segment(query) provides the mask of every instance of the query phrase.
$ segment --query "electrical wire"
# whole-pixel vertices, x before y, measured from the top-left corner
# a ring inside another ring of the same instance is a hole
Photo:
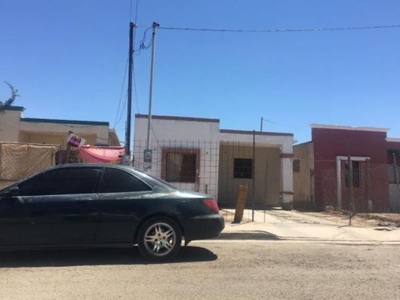
[[[137,24],[138,14],[139,0],[136,0],[136,4],[135,15],[135,24]]]
[[[138,100],[138,96],[136,82],[136,75],[134,67],[133,70],[133,80],[134,88],[135,100],[137,108],[137,113],[140,114],[139,104]]]
[[[288,127],[292,129],[294,129],[300,131],[306,131],[306,129],[293,126],[289,124],[277,122],[275,121],[263,118],[262,119],[263,123],[267,123],[274,124],[280,126]]]
[[[147,46],[146,43],[146,38],[148,30],[152,28],[153,27],[148,27],[145,31],[143,37],[140,42],[139,48],[133,50],[133,53],[137,56],[139,56],[141,54],[142,50],[147,50],[152,46],[152,42],[151,40]],[[142,27],[140,26],[135,26],[138,27]]]
[[[302,32],[310,32],[333,31],[342,31],[363,30],[386,29],[400,28],[400,25],[378,25],[376,26],[371,26],[349,27],[343,27],[321,28],[309,28],[287,29],[220,29],[206,28],[172,27],[160,27],[158,28],[164,30],[183,31],[187,31],[210,32],[217,32],[240,33],[279,33]]]
[[[132,8],[133,0],[129,0],[131,1],[128,3],[130,3],[129,12],[129,21],[133,20],[132,19]]]
[[[126,99],[123,107],[123,108],[120,113],[121,102],[122,102],[123,92],[125,87],[126,77],[128,65],[129,58],[128,56],[127,60],[124,73],[122,85],[120,95],[115,121],[113,128],[114,130],[121,120],[123,111],[124,111],[126,104]],[[120,116],[118,115],[120,114]],[[118,117],[119,116],[119,119]]]
[[[139,0],[136,0],[135,11],[135,18],[134,23],[137,24],[138,12]],[[132,12],[133,4],[133,0],[130,0],[130,6],[129,10],[130,14],[129,16],[129,20],[132,21]]]
[[[128,55],[124,72],[123,81],[120,94],[117,111],[113,129],[119,124],[122,118],[123,112],[125,109],[127,102],[127,100],[124,102],[122,110],[120,111],[123,94],[123,92],[125,88],[126,77],[129,60],[129,56]],[[138,14],[138,10],[139,0],[136,0],[135,17],[135,23],[136,25]],[[132,21],[132,16],[133,0],[130,0],[130,5],[129,12],[130,12],[129,16],[129,20]]]
[[[140,48],[144,50],[146,50],[150,48],[152,44],[151,40],[146,46],[146,38],[147,32],[152,28],[150,27],[146,29],[144,33],[144,36],[140,43]]]

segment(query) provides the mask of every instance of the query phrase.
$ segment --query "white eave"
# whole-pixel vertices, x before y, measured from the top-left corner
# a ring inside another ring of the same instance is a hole
[[[390,129],[389,128],[385,128],[365,127],[359,127],[347,126],[331,125],[315,124],[311,124],[310,126],[311,128],[328,129],[344,130],[359,131],[379,132],[383,132],[387,133]]]
[[[386,141],[389,142],[393,142],[400,143],[400,138],[386,138]]]

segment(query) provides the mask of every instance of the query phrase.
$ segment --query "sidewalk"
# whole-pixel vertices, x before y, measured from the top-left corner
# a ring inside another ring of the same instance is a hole
[[[234,210],[223,210],[221,213],[225,216],[225,228],[219,239],[268,240],[314,241],[321,242],[365,244],[378,244],[383,243],[400,244],[400,228],[391,226],[373,226],[369,227],[349,226],[344,226],[335,222],[331,219],[319,218],[314,214],[309,216],[305,214],[294,211],[254,211],[254,222],[251,222],[253,216],[251,210],[245,210],[243,220],[240,224],[232,224],[234,214]]]

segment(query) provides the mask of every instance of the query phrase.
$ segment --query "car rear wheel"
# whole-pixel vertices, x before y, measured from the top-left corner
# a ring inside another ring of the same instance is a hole
[[[138,235],[138,246],[141,253],[147,259],[154,261],[166,261],[172,259],[178,252],[181,246],[182,238],[182,234],[180,228],[172,219],[165,217],[155,217],[145,222],[141,228]]]

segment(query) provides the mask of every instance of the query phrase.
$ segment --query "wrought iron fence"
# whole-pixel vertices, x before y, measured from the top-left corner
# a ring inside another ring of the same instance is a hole
[[[342,157],[335,160],[324,160],[298,159],[282,152],[278,145],[263,145],[246,142],[230,142],[191,140],[160,140],[148,150],[144,140],[134,140],[133,165],[137,168],[164,179],[182,189],[209,194],[216,198],[221,208],[236,208],[238,201],[242,201],[241,206],[248,209],[268,209],[274,207],[292,208],[309,211],[324,211],[373,216],[377,213],[400,213],[400,169],[396,164],[375,164],[366,159],[353,159],[349,165],[348,158]],[[3,146],[1,161],[0,184],[8,184],[23,177],[7,174],[13,170],[26,170],[26,155],[13,158],[16,154],[15,150],[6,152]],[[49,151],[52,165],[60,157],[54,153],[58,149]],[[35,153],[35,159],[29,159],[30,163],[38,167],[38,157]]]
[[[304,170],[299,170],[294,172],[295,208],[311,207],[320,210],[335,210],[339,211],[343,210],[352,213],[359,213],[400,212],[400,195],[399,172],[399,167],[391,164],[375,164],[366,159],[351,160],[351,165],[347,158],[339,159],[334,160],[324,161],[318,160],[304,164],[309,167]]]
[[[290,164],[282,163],[281,151],[278,146],[253,145],[253,143],[237,142],[202,141],[174,140],[158,140],[157,144],[147,149],[145,141],[138,140],[134,142],[134,166],[139,169],[146,170],[151,174],[162,178],[182,189],[195,191],[209,194],[217,198],[220,207],[232,208],[236,205],[241,187],[246,187],[245,208],[263,209],[267,207],[282,206],[284,196],[291,196],[293,180],[291,158],[285,158]],[[145,156],[151,153],[151,159]]]

